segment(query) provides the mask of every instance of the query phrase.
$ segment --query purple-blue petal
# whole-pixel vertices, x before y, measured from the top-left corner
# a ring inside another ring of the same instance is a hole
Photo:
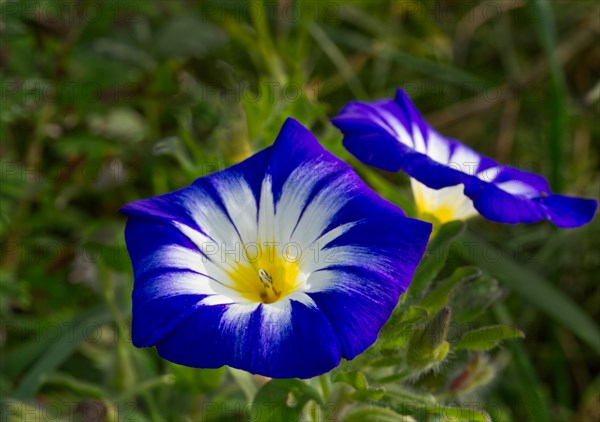
[[[597,205],[596,200],[565,197],[552,194],[546,179],[533,173],[498,164],[490,158],[481,155],[457,141],[440,135],[423,119],[418,110],[405,92],[399,89],[394,100],[380,100],[369,103],[352,101],[331,122],[344,133],[344,146],[363,163],[389,171],[404,171],[413,178],[431,188],[436,189],[463,184],[465,188],[465,195],[472,199],[475,207],[481,215],[493,221],[508,223],[530,223],[546,219],[561,227],[577,227],[587,223],[593,218]],[[519,186],[517,190],[506,189],[506,186]],[[404,134],[409,133],[409,140]]]
[[[341,293],[335,290],[317,292],[309,294],[328,319],[335,331],[340,342],[344,357],[348,359],[352,359],[365,350],[375,342],[379,331],[389,318],[397,303],[396,297],[404,291],[390,275],[374,271],[370,271],[360,267],[334,267],[335,274],[342,284],[359,283],[367,284],[368,294],[363,291]],[[389,294],[391,289],[394,294]],[[374,282],[375,278],[379,282]]]
[[[295,301],[291,301],[291,321],[287,324],[264,329],[272,322],[264,320],[264,305],[260,305],[242,325],[227,325],[225,314],[230,305],[199,306],[193,314],[182,323],[162,342],[157,345],[158,353],[165,359],[185,366],[204,368],[215,368],[226,365],[253,373],[275,378],[310,378],[326,372],[339,364],[341,357],[340,345],[335,332],[326,317],[319,309],[309,307]],[[279,339],[273,338],[267,334],[273,330],[278,331]]]
[[[540,197],[535,199],[547,213],[547,218],[559,227],[567,228],[572,227],[577,227],[585,224],[592,220],[597,210],[597,201],[590,199],[580,198],[554,194],[547,197]]]

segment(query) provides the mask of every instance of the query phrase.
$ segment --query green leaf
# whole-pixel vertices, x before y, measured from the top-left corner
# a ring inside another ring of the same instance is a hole
[[[480,276],[481,272],[478,268],[472,267],[463,267],[455,270],[450,278],[439,283],[424,299],[421,303],[421,306],[427,309],[431,314],[435,314],[447,304],[455,288],[462,283],[472,280]]]
[[[253,400],[252,407],[252,412],[253,420],[260,422],[268,422],[281,420],[292,421],[299,421],[302,410],[305,404],[312,400],[319,404],[324,403],[318,391],[309,385],[304,381],[297,379],[272,379],[260,388]],[[291,392],[296,400],[296,405],[289,404],[289,396]]]
[[[430,404],[432,405],[436,403],[436,398],[433,394],[421,391],[412,390],[399,385],[395,385],[389,387],[385,401],[393,405],[395,409],[401,413],[409,413],[406,409],[410,409],[411,405],[403,409],[402,405],[407,404],[417,405],[420,407],[425,407]],[[397,409],[400,405],[400,410]]]
[[[204,393],[209,392],[217,388],[221,383],[225,373],[225,368],[223,367],[215,369],[202,369],[186,367],[169,362],[169,366],[171,371],[175,377],[175,387],[182,391],[186,391],[196,393]]]
[[[428,412],[442,416],[448,420],[454,421],[477,422],[491,422],[490,416],[484,411],[473,408],[445,407],[432,406],[426,409]]]
[[[337,372],[332,378],[332,382],[342,382],[350,385],[357,390],[353,397],[357,400],[378,400],[382,398],[385,393],[385,389],[382,387],[377,387],[369,386],[364,373],[357,371],[353,371],[349,372]]]
[[[430,315],[427,309],[417,306],[410,306],[405,312],[395,312],[380,332],[377,342],[372,346],[377,350],[397,350],[405,347],[411,335],[418,323],[427,319]]]
[[[479,422],[491,422],[489,415],[485,412],[475,408],[473,404],[463,408],[444,406],[438,403],[433,395],[425,393],[419,393],[407,390],[400,389],[387,392],[386,401],[397,413],[414,415],[417,420],[421,421],[438,420],[431,416],[442,416],[441,420]]]
[[[471,321],[475,319],[493,303],[498,300],[502,293],[497,280],[484,274],[480,278],[464,284],[459,287],[455,293],[450,305],[454,311],[453,322],[462,322]]]
[[[127,251],[125,244],[120,242],[111,244],[104,244],[96,242],[88,242],[82,245],[89,253],[95,253],[99,255],[106,266],[116,271],[124,273],[131,271],[131,261],[126,251]]]
[[[417,269],[407,293],[407,299],[412,303],[424,296],[430,285],[443,267],[446,261],[448,255],[450,242],[462,234],[466,226],[464,222],[460,221],[454,221],[442,225],[437,232],[428,245],[426,254]]]
[[[455,239],[464,232],[467,224],[463,221],[457,221],[459,220],[446,223],[440,227],[438,231],[435,236],[431,240],[428,246],[428,250],[436,250],[449,245],[449,243]]]
[[[356,391],[352,396],[354,400],[368,402],[380,400],[385,394],[385,387],[368,387],[367,389]]]
[[[399,414],[392,410],[387,408],[375,407],[362,407],[348,413],[343,420],[345,422],[411,422],[415,420],[410,416]]]
[[[335,374],[332,378],[332,382],[340,382],[345,383],[353,387],[357,390],[365,390],[368,386],[367,381],[365,376],[362,372],[358,371],[351,371],[349,372],[339,372]]]
[[[496,325],[479,328],[474,330],[467,331],[453,347],[457,350],[464,350],[483,351],[491,349],[497,346],[500,342],[513,339],[524,338],[525,336],[523,332],[517,329],[503,325]]]
[[[257,393],[258,389],[256,378],[251,374],[245,371],[239,370],[234,368],[228,367],[229,372],[243,392],[245,396],[250,403]]]
[[[2,373],[11,377],[16,377],[20,372],[24,370],[47,351],[47,345],[39,341],[39,337],[34,336],[34,338],[27,341],[23,341],[11,350],[3,353],[3,358]],[[17,326],[19,325],[9,321],[9,325]],[[3,293],[0,289],[0,293]]]
[[[402,323],[414,323],[422,320],[426,318],[430,315],[427,309],[419,306],[412,306],[403,314],[401,319]]]
[[[517,263],[512,259],[502,254],[499,250],[482,239],[470,233],[464,233],[462,242],[457,242],[454,250],[464,258],[496,277],[505,284],[548,315],[552,317],[569,329],[592,348],[596,353],[600,354],[600,329],[596,323],[574,302],[546,280],[536,273]],[[489,255],[493,255],[497,259],[491,260],[486,258],[484,254],[472,253],[471,246],[485,249]]]

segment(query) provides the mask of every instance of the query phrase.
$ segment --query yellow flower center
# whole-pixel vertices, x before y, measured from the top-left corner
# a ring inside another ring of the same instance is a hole
[[[411,178],[411,184],[418,214],[420,218],[435,224],[442,224],[456,220],[465,220],[478,214],[472,204],[470,199],[463,194],[464,185],[459,185],[443,188],[438,190],[432,189]]]
[[[307,276],[301,272],[298,257],[285,253],[278,253],[275,246],[267,245],[254,257],[248,257],[249,253],[245,251],[247,259],[243,262],[239,262],[228,272],[235,285],[231,286],[245,298],[254,302],[271,303],[279,301],[295,291],[303,285]]]

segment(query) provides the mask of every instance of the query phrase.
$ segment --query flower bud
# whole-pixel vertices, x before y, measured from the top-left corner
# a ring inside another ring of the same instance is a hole
[[[450,390],[457,395],[465,395],[491,382],[496,373],[494,366],[490,363],[489,359],[485,354],[477,353],[467,365],[463,371],[450,383]]]
[[[449,344],[446,339],[451,319],[451,309],[446,306],[439,311],[424,327],[415,331],[409,341],[407,356],[408,362],[411,366],[418,368],[424,371],[431,368],[434,365],[444,360],[449,351]]]

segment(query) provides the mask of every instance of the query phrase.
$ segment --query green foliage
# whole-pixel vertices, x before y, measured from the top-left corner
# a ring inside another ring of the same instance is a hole
[[[522,332],[507,327],[496,325],[484,326],[470,330],[461,324],[453,323],[451,305],[453,294],[459,286],[485,279],[477,268],[463,267],[456,269],[449,278],[436,282],[424,283],[419,286],[425,291],[415,291],[415,285],[411,285],[411,289],[381,332],[377,342],[362,355],[351,362],[346,362],[333,371],[332,381],[352,386],[355,392],[351,396],[353,400],[361,400],[372,405],[379,402],[380,406],[374,413],[381,412],[386,415],[391,411],[421,420],[439,415],[460,420],[489,420],[489,415],[482,409],[456,408],[445,406],[446,400],[450,406],[454,398],[470,394],[489,383],[495,376],[495,370],[490,366],[489,359],[475,355],[476,359],[465,365],[463,358],[453,362],[447,362],[448,355],[468,357],[471,350],[492,350],[503,340],[522,337]],[[462,232],[464,224],[454,224],[441,228],[430,244],[431,250],[438,250]],[[439,260],[438,254],[428,253],[420,266],[430,266],[429,260]],[[465,331],[457,340],[451,341],[450,332],[452,324],[455,330]],[[365,390],[380,391],[379,395],[359,394]],[[480,302],[481,309],[488,306],[488,302]],[[447,254],[444,255],[440,268],[444,266]],[[357,410],[359,415],[367,410]],[[434,384],[430,385],[429,380],[434,379]]]
[[[524,333],[521,331],[507,326],[497,325],[495,326],[489,326],[469,331],[463,334],[463,335],[454,346],[456,350],[460,350],[483,351],[491,349],[495,347],[501,342],[505,340],[525,338]]]
[[[377,407],[360,407],[360,408],[350,411],[343,420],[346,422],[411,422],[415,420],[411,416],[401,415],[390,409]]]
[[[49,350],[45,350],[43,356],[37,360],[25,374],[18,385],[14,392],[14,397],[23,400],[28,400],[32,398],[42,382],[45,375],[58,367],[63,361],[69,357],[74,350],[84,338],[84,332],[90,325],[97,324],[102,324],[110,321],[110,314],[101,308],[95,308],[86,311],[73,321],[64,325],[73,329],[72,335],[67,335],[61,336],[60,341],[54,343]]]
[[[467,234],[463,243],[458,243],[456,249],[463,257],[500,278],[504,283],[520,293],[525,298],[535,304],[541,309],[561,323],[568,327],[591,347],[600,355],[600,327],[570,299],[562,294],[559,290],[534,272],[520,265],[507,257],[503,257],[495,248],[473,234]],[[482,259],[479,254],[470,254],[468,250],[470,245],[476,245],[490,251],[495,251],[496,260]]]
[[[441,226],[436,234],[427,246],[426,257],[417,269],[410,286],[407,295],[409,300],[418,300],[420,294],[424,294],[431,283],[441,270],[445,263],[449,252],[449,246],[453,240],[463,232],[465,228],[465,223],[461,221],[454,221]]]
[[[196,394],[209,392],[218,388],[222,383],[225,373],[225,368],[209,369],[204,369],[190,368],[168,362],[168,365],[175,378],[175,387],[184,392],[191,392]]]
[[[342,370],[340,371],[334,372],[334,376],[332,376],[332,381],[335,382],[345,383],[353,387],[357,391],[351,396],[355,399],[358,399],[362,401],[379,400],[385,395],[385,389],[382,387],[373,387],[369,385],[365,374],[359,371],[354,371],[346,372]]]
[[[284,420],[299,421],[304,407],[311,400],[318,404],[323,404],[321,396],[318,391],[299,379],[272,379],[260,388],[254,398],[252,404],[252,413],[255,417],[253,420],[264,422],[276,420]],[[290,403],[290,395],[293,395],[293,403]]]
[[[432,314],[438,311],[449,302],[451,296],[459,285],[467,282],[481,276],[481,271],[474,267],[463,267],[455,270],[455,271],[449,279],[441,281],[434,290],[429,293],[421,303],[421,306],[428,310]]]

